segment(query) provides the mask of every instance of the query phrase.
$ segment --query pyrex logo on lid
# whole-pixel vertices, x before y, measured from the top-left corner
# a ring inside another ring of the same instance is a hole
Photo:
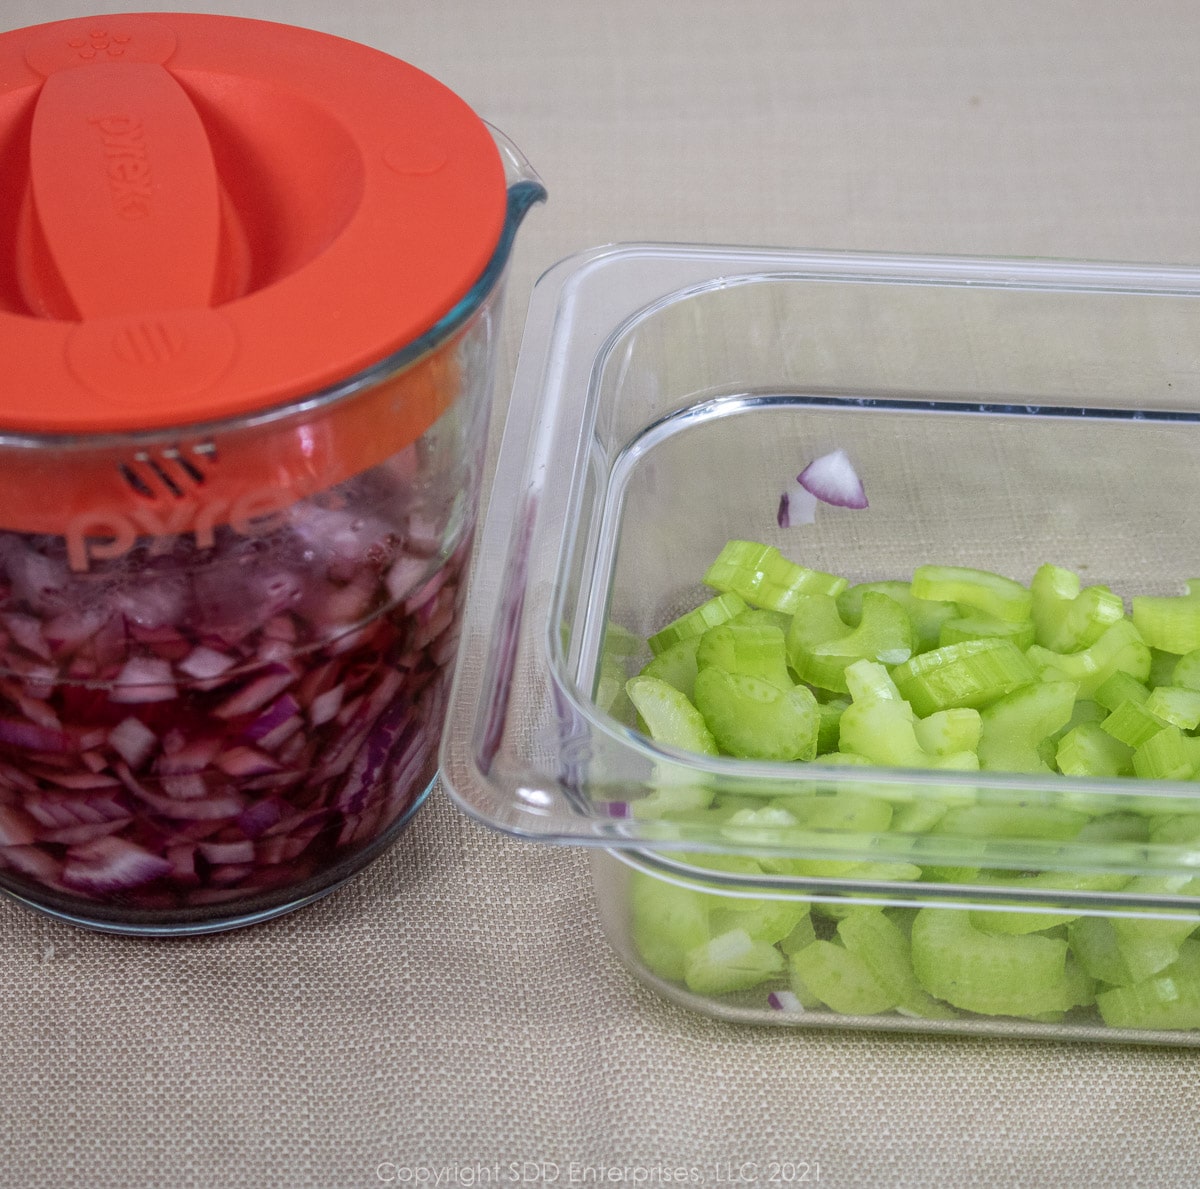
[[[143,120],[128,114],[111,114],[92,118],[88,122],[100,136],[108,186],[116,213],[123,219],[142,219],[150,216],[153,192],[149,153]]]

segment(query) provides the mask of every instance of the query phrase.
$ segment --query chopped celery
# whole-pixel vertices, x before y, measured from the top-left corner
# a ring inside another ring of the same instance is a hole
[[[629,812],[634,818],[648,820],[669,820],[709,808],[715,795],[712,789],[693,784],[661,786],[644,797],[629,804]]]
[[[1050,805],[1020,804],[982,804],[949,808],[933,831],[938,834],[964,837],[1063,840],[1073,838],[1089,820],[1084,814]]]
[[[800,597],[811,594],[837,595],[849,585],[846,579],[798,565],[783,557],[776,548],[754,542],[733,540],[727,543],[703,577],[705,584],[722,593],[735,593],[752,606],[792,614]]]
[[[919,716],[925,717],[940,710],[956,707],[981,708],[1022,686],[1030,684],[1036,679],[1035,673],[1023,654],[1008,640],[993,638],[957,643],[915,656],[892,670],[892,676],[901,693]]]
[[[843,946],[829,941],[818,940],[791,955],[790,967],[800,978],[804,987],[837,1013],[851,1015],[874,1015],[896,1007],[899,1001],[894,989],[883,986],[863,960]]]
[[[717,936],[689,951],[684,960],[683,979],[688,989],[698,994],[721,994],[750,988],[773,978],[784,970],[785,962],[782,954],[769,942],[753,939],[744,929],[736,928]]]
[[[911,944],[908,934],[879,908],[866,907],[852,909],[840,921],[837,927],[838,936],[847,950],[861,961],[880,986],[895,1003],[897,1010],[922,1018],[943,1019],[956,1018],[955,1012],[929,995],[921,986],[912,967]]]
[[[859,703],[876,700],[903,701],[900,693],[885,667],[881,664],[867,661],[858,661],[846,668],[846,677],[850,695],[854,702]]]
[[[1100,991],[1096,997],[1097,1007],[1104,1022],[1112,1027],[1166,1030],[1184,1030],[1200,1028],[1200,942],[1184,941],[1175,961],[1159,973],[1144,981]]]
[[[717,744],[699,710],[676,688],[654,677],[635,677],[626,684],[626,691],[654,740],[672,746],[704,754],[718,754]]]
[[[1035,645],[1027,650],[1026,655],[1042,679],[1048,681],[1065,680],[1076,681],[1079,685],[1079,697],[1092,698],[1100,686],[1116,672],[1125,672],[1141,682],[1148,678],[1151,662],[1150,651],[1134,624],[1125,618],[1107,628],[1097,641],[1087,648],[1067,654],[1055,652]]]
[[[850,703],[847,698],[836,698],[818,704],[820,719],[818,731],[817,748],[818,755],[837,750],[840,732],[840,720],[843,712]]]
[[[972,910],[971,921],[973,926],[987,933],[1018,935],[1034,932],[1044,932],[1077,919],[1079,913],[1038,906],[1015,905],[1010,908],[992,908]],[[1119,891],[1128,884],[1130,877],[1119,873],[1079,873],[1046,872],[1036,875],[1010,879],[990,878],[986,882],[989,887],[1010,887],[1023,890],[1036,889],[1079,891]]]
[[[695,682],[696,706],[721,751],[736,757],[784,761],[809,760],[815,756],[820,717],[815,697],[805,686],[783,689],[757,678],[730,673],[715,667],[700,669]]]
[[[648,644],[652,653],[658,654],[677,642],[691,636],[699,636],[712,627],[727,621],[747,609],[745,601],[735,593],[725,593],[706,601],[691,611],[686,613],[649,637]]]
[[[693,697],[695,677],[698,669],[696,656],[701,636],[692,635],[679,640],[660,651],[646,664],[638,675],[657,678],[673,686],[690,699]]]
[[[1019,583],[995,573],[963,567],[924,565],[914,571],[910,589],[915,597],[964,605],[998,619],[1019,624],[1029,619],[1033,602],[1032,593]]]
[[[725,623],[710,629],[700,638],[695,657],[697,669],[714,666],[731,673],[757,677],[781,688],[791,688],[793,684],[788,673],[784,633],[777,626],[743,622]]]
[[[635,871],[630,878],[629,888],[632,936],[641,958],[653,972],[666,979],[683,980],[686,954],[709,939],[709,907],[720,899]]]
[[[1165,681],[1156,684],[1170,684],[1200,691],[1200,649],[1196,649],[1176,658],[1170,654],[1173,665],[1170,676],[1169,682]]]
[[[1136,748],[1162,730],[1168,724],[1150,711],[1145,704],[1133,701],[1126,701],[1117,706],[1100,724],[1101,729],[1108,735],[1132,748]]]
[[[978,612],[971,615],[948,619],[942,624],[937,645],[942,646],[970,640],[995,637],[1007,639],[1023,651],[1035,642],[1034,626],[1029,620],[1016,623],[1006,621]]]
[[[912,594],[910,582],[883,581],[858,584],[838,595],[838,609],[843,620],[851,626],[857,627],[861,621],[863,598],[869,592],[885,595],[900,604],[908,615],[914,635],[914,650],[925,651],[938,645],[942,623],[960,616],[959,608],[953,603],[919,599]]]
[[[1133,766],[1135,774],[1142,779],[1177,780],[1190,780],[1196,768],[1179,727],[1172,725],[1164,728],[1135,748],[1133,755]]]
[[[1200,581],[1194,580],[1187,583],[1187,595],[1175,597],[1135,596],[1132,600],[1132,619],[1146,643],[1153,648],[1181,656],[1200,648],[1200,590],[1193,591],[1193,586],[1200,586]]]
[[[1123,600],[1104,586],[1093,586],[1081,591],[1079,577],[1070,571],[1047,564],[1038,569],[1031,584],[1033,603],[1031,615],[1036,632],[1036,644],[1053,651],[1064,653],[1075,652],[1096,642],[1108,626],[1122,619],[1125,613]]]
[[[1150,693],[1145,704],[1149,711],[1165,721],[1185,730],[1193,730],[1200,725],[1200,691],[1178,686],[1159,685]]]
[[[952,909],[922,909],[914,920],[911,939],[913,966],[921,985],[928,993],[959,1008],[983,1014],[1021,1016],[1069,1010],[1081,996],[1078,981],[1067,974],[1067,942],[1035,934],[1012,936],[984,933],[971,923],[971,912]]]
[[[1126,672],[1117,669],[1094,690],[1094,701],[1110,713],[1125,701],[1143,704],[1148,700],[1150,692],[1146,685],[1136,679]]]
[[[982,732],[977,751],[981,769],[995,771],[1024,772],[1051,771],[1050,767],[1039,757],[1039,744],[1069,721],[1076,700],[1077,686],[1071,682],[1043,682],[1021,688],[995,701],[981,712]]]
[[[914,729],[918,743],[927,753],[943,756],[965,751],[976,751],[979,747],[983,725],[980,713],[972,708],[949,708],[914,722]]]
[[[891,784],[860,770],[877,766],[1067,774],[1079,778],[1196,780],[1200,761],[1200,665],[1200,590],[1178,599],[1137,599],[1130,619],[1119,596],[1057,566],[1042,566],[1028,589],[999,575],[957,567],[920,567],[911,582],[867,582],[848,589],[843,579],[796,565],[765,544],[730,543],[705,578],[720,594],[653,636],[653,659],[624,688],[645,729],[659,742],[704,753],[855,769],[837,779],[803,778],[791,794],[780,781],[726,792],[717,777],[680,770],[628,810],[662,830],[706,830],[720,847],[793,853],[684,855],[684,860],[720,871],[877,885],[917,880],[961,884],[965,906],[883,911],[852,892],[837,900],[693,890],[637,874],[630,883],[631,937],[647,969],[703,996],[791,987],[804,1006],[857,1015],[885,1012],[952,1020],[961,1010],[1053,1023],[1087,1005],[1112,1027],[1200,1029],[1200,878],[1036,869],[996,873],[999,855],[1021,856],[1023,840],[1066,855],[1102,847],[1126,873],[1161,848],[1195,849],[1200,842],[1200,796],[1111,798],[1108,793],[1031,791],[1026,797],[983,780],[974,785]],[[1114,893],[1134,904],[1156,895],[1196,897],[1196,914],[1085,915],[1055,894]],[[606,697],[621,695],[620,668],[641,650],[632,638],[602,653],[597,685]],[[820,851],[821,841],[847,851],[855,835],[867,846],[891,839],[875,861]],[[984,905],[969,885],[991,890]]]
[[[882,661],[892,664],[908,659],[912,652],[913,634],[908,616],[898,603],[882,594],[870,591],[863,597],[861,618],[858,627],[850,628],[840,619],[836,600],[827,596],[808,596],[799,600],[788,635],[788,659],[801,680],[820,688],[843,693],[848,692],[844,670],[851,664],[861,660]]]
[[[1056,751],[1056,764],[1061,773],[1072,776],[1116,777],[1133,774],[1133,752],[1131,748],[1103,730],[1099,723],[1085,722],[1074,728],[1059,741]]]

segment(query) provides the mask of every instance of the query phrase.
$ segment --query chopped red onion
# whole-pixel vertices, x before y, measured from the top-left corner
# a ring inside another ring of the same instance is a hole
[[[800,1000],[792,991],[774,991],[768,995],[768,1003],[773,1009],[788,1012],[799,1013],[805,1010]]]
[[[157,736],[136,717],[131,716],[124,719],[108,733],[108,742],[132,769],[138,769],[151,756],[158,744]]]
[[[814,523],[818,498],[808,490],[797,483],[781,494],[777,514],[777,522],[780,528],[787,528]]]
[[[36,824],[30,821],[29,816],[17,808],[0,804],[0,846],[24,846],[34,841],[37,835]]]
[[[869,505],[860,479],[844,450],[838,449],[811,462],[797,477],[797,482],[818,499],[829,504],[862,510]]]
[[[103,895],[139,887],[170,875],[173,865],[166,859],[122,838],[108,836],[70,850],[61,877],[63,882],[84,892]]]
[[[283,904],[293,888],[337,866],[390,828],[433,778],[442,709],[457,645],[458,610],[469,537],[442,561],[441,519],[413,506],[394,519],[308,505],[293,510],[278,537],[247,540],[220,526],[207,553],[193,550],[186,536],[141,557],[98,562],[83,575],[67,569],[64,542],[0,532],[0,883],[35,899],[38,886],[53,892],[59,905],[92,900],[164,915],[268,893]]]
[[[205,680],[219,677],[238,662],[236,658],[213,648],[201,644],[194,648],[177,664],[177,668],[186,675],[201,680]]]
[[[109,694],[111,701],[125,703],[141,703],[167,701],[175,698],[177,694],[171,667],[168,661],[157,657],[133,656],[123,666]]]

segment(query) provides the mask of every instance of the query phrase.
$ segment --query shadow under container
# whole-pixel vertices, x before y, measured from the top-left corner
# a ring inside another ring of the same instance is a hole
[[[726,1020],[771,1024],[1192,1045],[1200,1039],[1200,799],[1195,782],[765,762],[696,755],[655,743],[637,730],[623,684],[649,660],[647,637],[714,594],[700,579],[728,539],[763,541],[799,564],[861,582],[903,579],[926,562],[987,569],[1026,583],[1048,561],[1122,594],[1179,595],[1200,566],[1191,509],[1200,504],[1200,402],[1195,345],[1200,339],[1200,273],[1184,268],[645,245],[600,248],[560,263],[535,290],[463,637],[472,662],[457,675],[441,767],[455,799],[474,818],[519,838],[590,847],[601,921],[614,950],[640,979],[673,1001]],[[853,460],[871,501],[865,510],[819,505],[812,524],[780,527],[778,501],[807,462],[841,448]],[[791,809],[774,828],[756,809]]]
[[[236,18],[137,14],[49,24],[0,36],[0,146],[7,182],[0,208],[0,239],[11,258],[0,282],[0,337],[7,362],[0,412],[0,891],[62,920],[115,933],[200,934],[268,919],[325,895],[380,854],[412,819],[434,779],[479,497],[504,271],[517,225],[544,190],[515,149],[442,85],[396,58],[308,30]]]

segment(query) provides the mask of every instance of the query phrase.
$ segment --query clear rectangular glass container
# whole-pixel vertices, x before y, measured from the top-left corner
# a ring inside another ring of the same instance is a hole
[[[859,582],[907,578],[928,562],[992,570],[1025,583],[1048,561],[1123,595],[1179,595],[1200,567],[1194,535],[1200,493],[1200,271],[1182,267],[926,257],[643,244],[599,248],[559,263],[536,286],[471,590],[441,767],[453,798],[472,817],[523,839],[591,847],[600,914],[614,949],[638,976],[672,999],[722,1018],[777,1024],[1194,1044],[1200,1039],[1200,793],[1194,782],[764,762],[695,755],[657,744],[638,731],[622,685],[649,660],[646,637],[712,594],[700,577],[729,538],[763,541],[799,564]],[[808,461],[839,448],[852,458],[871,501],[865,510],[820,505],[813,524],[779,527],[778,498]],[[752,816],[756,807],[794,808],[784,828]]]

